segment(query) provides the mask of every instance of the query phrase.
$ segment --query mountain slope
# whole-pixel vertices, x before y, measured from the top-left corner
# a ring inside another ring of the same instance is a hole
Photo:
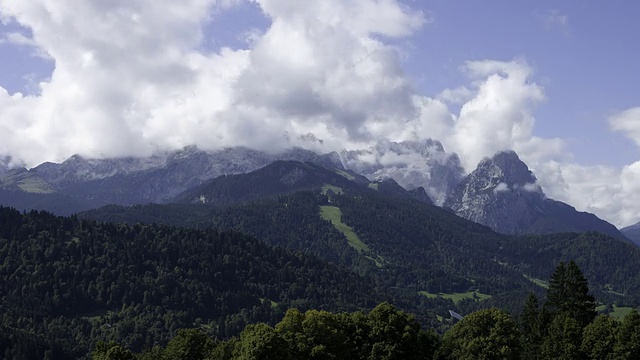
[[[338,169],[328,169],[322,166],[309,162],[303,163],[295,161],[276,161],[260,169],[248,173],[218,177],[192,189],[186,191],[171,201],[175,203],[199,203],[217,206],[232,203],[236,203],[304,190],[320,190],[325,193],[329,192],[338,193],[348,190],[359,192],[376,192],[389,196],[404,198],[415,198],[430,204],[430,200],[422,187],[410,192],[401,187],[391,179],[372,183],[364,176]]]
[[[170,211],[163,210],[167,205],[141,206],[129,209],[104,209],[83,215],[103,219],[126,221],[132,223],[150,221],[201,227],[234,228],[250,234],[265,242],[295,251],[307,252],[329,261],[351,267],[357,273],[375,277],[379,283],[411,293],[467,293],[478,292],[491,295],[493,305],[517,309],[524,294],[531,291],[542,292],[539,280],[547,279],[557,262],[575,259],[592,280],[592,290],[601,301],[622,301],[631,304],[640,303],[640,250],[632,245],[598,233],[577,234],[573,233],[520,237],[498,234],[486,227],[459,217],[443,209],[409,198],[389,197],[374,191],[360,192],[345,190],[342,194],[324,195],[318,190],[314,192],[303,191],[224,207],[214,208],[201,205],[181,205],[180,217],[172,216]],[[479,305],[472,301],[459,305],[464,313]],[[327,210],[339,215],[337,220],[328,221],[323,215]],[[193,219],[203,220],[194,224]]]
[[[537,180],[525,163],[521,161],[515,151],[499,152],[494,157],[482,160],[474,171],[462,180],[443,205],[451,209],[460,216],[490,227],[496,231],[508,234],[542,234],[571,231],[575,232],[596,231],[627,241],[626,237],[614,226],[590,213],[581,212],[564,203],[546,198],[542,190],[537,184]]]
[[[302,190],[329,188],[339,191],[345,187],[354,187],[360,184],[369,184],[368,180],[361,176],[353,174],[343,173],[344,175],[312,163],[304,163],[293,161],[276,161],[260,169],[246,174],[231,175],[219,177],[187,191],[177,196],[172,202],[185,203],[199,203],[215,205],[221,205],[234,202],[240,202]],[[354,180],[351,180],[344,176],[348,176]]]
[[[636,224],[626,227],[620,230],[621,232],[636,244],[640,247],[640,223],[636,223]]]

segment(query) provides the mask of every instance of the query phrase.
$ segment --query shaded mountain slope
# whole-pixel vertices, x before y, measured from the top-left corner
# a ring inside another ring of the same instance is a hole
[[[638,223],[624,228],[620,230],[621,232],[636,244],[640,247],[640,223]]]

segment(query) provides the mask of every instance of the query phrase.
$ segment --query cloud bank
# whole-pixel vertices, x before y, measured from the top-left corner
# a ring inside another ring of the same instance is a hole
[[[448,151],[458,152],[466,170],[470,172],[483,157],[512,148],[531,166],[547,194],[623,226],[640,220],[639,186],[640,162],[618,169],[606,167],[586,167],[572,163],[562,140],[534,136],[536,106],[545,101],[544,87],[536,83],[533,69],[523,58],[508,61],[476,60],[462,64],[461,69],[468,77],[468,83],[457,89],[445,89],[433,98],[418,93],[402,69],[402,43],[431,22],[431,15],[417,11],[396,0],[332,0],[307,2],[295,0],[186,0],[178,2],[167,0],[64,1],[46,0],[22,1],[0,0],[0,20],[20,25],[26,32],[4,34],[0,46],[25,46],[56,65],[49,78],[41,79],[34,94],[10,93],[0,86],[0,155],[33,166],[45,161],[61,161],[75,153],[92,157],[143,155],[193,144],[206,149],[240,145],[275,151],[295,145],[324,151],[361,148],[381,139],[395,141],[434,138],[442,141]],[[222,20],[228,8],[256,5],[271,24],[265,29],[246,28],[238,37],[247,40],[244,48],[223,47],[213,50],[207,47],[213,35],[206,32],[208,24]],[[638,107],[613,116],[609,119],[613,131],[622,131],[640,145],[640,111]]]

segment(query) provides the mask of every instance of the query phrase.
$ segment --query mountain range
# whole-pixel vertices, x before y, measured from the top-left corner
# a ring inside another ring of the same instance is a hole
[[[440,142],[429,139],[422,141],[391,142],[382,140],[370,148],[320,154],[299,147],[275,154],[240,147],[211,151],[190,147],[172,152],[165,152],[142,158],[86,159],[76,155],[59,164],[45,163],[31,169],[17,168],[0,171],[0,204],[26,210],[31,208],[48,210],[58,214],[70,214],[107,205],[130,205],[152,203],[184,202],[186,198],[194,195],[203,184],[220,176],[250,173],[276,161],[295,161],[311,163],[341,172],[348,177],[358,178],[362,182],[374,182],[390,188],[396,186],[396,194],[402,197],[406,188],[423,200],[447,208],[464,218],[490,227],[496,231],[507,234],[540,234],[571,231],[598,231],[620,239],[627,237],[612,225],[592,214],[580,212],[569,205],[547,198],[525,163],[513,151],[501,152],[480,162],[476,170],[465,176],[457,154],[447,153]],[[197,201],[209,202],[219,195],[199,194]],[[241,178],[231,177],[217,180],[229,184]],[[260,191],[259,180],[252,191]],[[294,175],[289,181],[297,182]],[[215,202],[225,202],[218,197]]]

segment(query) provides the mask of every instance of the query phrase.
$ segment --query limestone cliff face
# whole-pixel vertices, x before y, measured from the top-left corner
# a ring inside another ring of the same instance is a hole
[[[490,227],[498,232],[509,234],[537,234],[574,231],[574,232],[597,231],[625,240],[625,236],[612,225],[590,213],[580,212],[567,204],[547,198],[542,190],[537,184],[537,180],[526,164],[520,160],[514,151],[504,151],[481,161],[476,169],[461,181],[446,200],[443,206],[453,210],[457,215]]]
[[[381,141],[368,148],[341,152],[342,163],[347,168],[365,176],[371,180],[380,181],[387,179],[393,179],[401,186],[407,189],[422,187],[436,205],[441,205],[449,194],[465,175],[457,154],[447,152],[439,141],[431,139],[426,139],[421,141],[407,141],[399,142]]]

